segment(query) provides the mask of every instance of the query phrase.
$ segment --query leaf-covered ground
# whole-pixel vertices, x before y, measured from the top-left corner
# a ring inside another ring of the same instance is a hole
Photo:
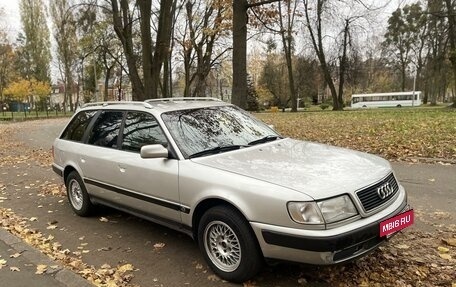
[[[417,108],[413,109],[379,109],[357,110],[338,112],[329,111],[289,113],[259,113],[254,115],[267,123],[274,125],[275,129],[285,136],[335,145],[376,154],[391,160],[422,161],[441,161],[456,163],[456,111],[446,108],[431,109],[427,108]]]

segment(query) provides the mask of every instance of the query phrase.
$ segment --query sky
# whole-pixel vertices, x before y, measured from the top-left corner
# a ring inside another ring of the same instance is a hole
[[[3,8],[5,16],[2,16],[0,20],[2,26],[6,27],[11,42],[15,40],[17,35],[21,29],[21,25],[19,7],[19,0],[0,0],[0,9]]]

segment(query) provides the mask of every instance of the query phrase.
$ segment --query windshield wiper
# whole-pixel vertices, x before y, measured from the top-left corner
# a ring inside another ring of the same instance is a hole
[[[258,144],[265,143],[270,141],[274,141],[278,139],[282,139],[282,137],[281,136],[273,135],[268,135],[264,137],[250,142],[247,144],[250,146]]]
[[[236,150],[245,147],[249,147],[245,145],[228,145],[226,146],[219,146],[205,150],[195,153],[189,156],[189,158],[193,158],[198,157],[215,154],[228,151]]]

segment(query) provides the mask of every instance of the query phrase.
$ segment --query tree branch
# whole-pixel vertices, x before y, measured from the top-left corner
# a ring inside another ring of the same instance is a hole
[[[247,7],[247,8],[251,8],[267,4],[270,4],[275,2],[279,2],[281,0],[265,0],[263,1],[257,2],[248,4]],[[237,0],[233,0],[235,1]]]

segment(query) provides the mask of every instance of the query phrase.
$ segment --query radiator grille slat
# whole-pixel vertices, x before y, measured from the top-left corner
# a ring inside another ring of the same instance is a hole
[[[364,209],[367,212],[381,205],[386,202],[391,198],[398,192],[399,188],[398,184],[395,178],[393,173],[392,173],[381,181],[365,189],[361,190],[356,193],[358,197],[361,202]],[[392,193],[383,199],[382,199],[377,192],[378,188],[388,183],[392,189]]]

